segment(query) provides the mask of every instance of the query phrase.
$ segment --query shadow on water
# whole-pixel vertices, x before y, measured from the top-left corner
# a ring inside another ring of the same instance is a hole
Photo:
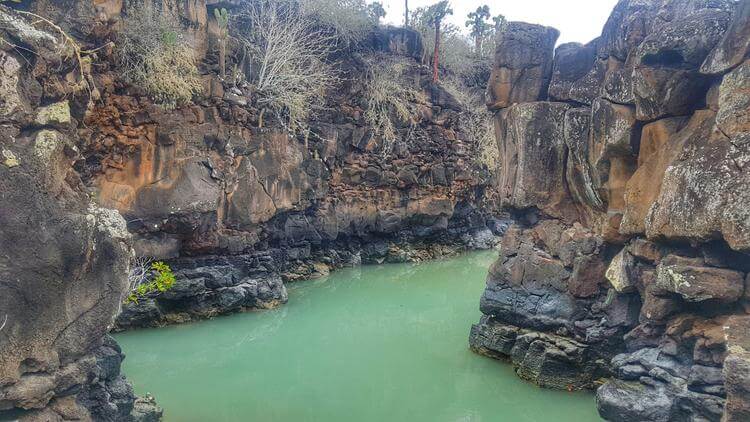
[[[289,304],[278,309],[234,315],[187,325],[124,333],[116,336],[127,356],[123,369],[139,393],[151,392],[165,409],[166,421],[363,421],[529,421],[582,422],[598,420],[592,395],[539,389],[518,379],[510,366],[471,353],[467,346],[469,326],[479,318],[478,304],[487,270],[496,253],[484,252],[419,265],[399,264],[344,269],[322,279],[289,285]]]

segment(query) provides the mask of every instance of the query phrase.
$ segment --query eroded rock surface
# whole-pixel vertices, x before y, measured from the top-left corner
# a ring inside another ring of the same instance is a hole
[[[378,27],[352,51],[335,55],[341,75],[364,75],[345,79],[310,122],[309,132],[291,133],[271,111],[256,108],[251,85],[219,78],[211,46],[216,43],[213,10],[219,2],[174,2],[200,59],[204,90],[190,105],[169,110],[154,104],[143,92],[125,82],[109,48],[98,50],[91,77],[99,98],[85,114],[71,102],[72,119],[64,120],[65,108],[55,102],[27,117],[46,126],[37,135],[41,154],[58,141],[60,129],[70,130],[81,156],[73,163],[86,189],[101,207],[117,209],[125,218],[137,255],[168,262],[178,279],[174,290],[125,305],[116,328],[160,325],[248,309],[263,309],[284,304],[287,299],[284,283],[323,275],[336,268],[363,263],[420,261],[476,248],[491,248],[507,225],[497,217],[496,194],[492,187],[494,169],[481,162],[479,148],[462,119],[467,107],[442,85],[433,83],[429,69],[421,63],[424,50],[419,33],[406,28]],[[396,139],[382,139],[366,121],[367,66],[374,62],[395,63],[409,89],[415,93],[408,119],[394,119]],[[62,2],[76,10],[75,18],[50,4],[43,12],[88,37],[84,40],[97,47],[117,38],[118,23],[126,11],[119,2]],[[512,96],[514,102],[544,96],[551,72],[552,56],[546,52],[527,64],[523,56],[507,58],[511,69],[537,81]],[[524,37],[553,46],[558,33],[554,29],[529,26]],[[25,101],[11,96],[3,106],[19,114]],[[18,66],[8,63],[0,67],[12,82]],[[220,3],[233,13],[241,2]],[[7,152],[0,159],[12,165],[17,160]]]
[[[93,420],[100,421],[127,421],[158,417],[161,411],[156,408],[134,417],[136,398],[130,385],[120,373],[120,364],[124,356],[115,342],[107,336],[129,287],[127,277],[132,250],[131,236],[121,215],[115,210],[104,208],[91,201],[73,164],[79,157],[68,99],[52,95],[44,97],[45,107],[40,107],[42,98],[36,91],[46,76],[32,74],[32,63],[4,44],[0,49],[3,74],[0,78],[0,147],[4,159],[0,164],[0,287],[0,418],[27,421]],[[69,69],[70,64],[52,53],[59,49],[57,37],[32,28],[21,16],[0,5],[0,21],[12,23],[0,26],[0,36],[39,53],[31,59],[39,67],[56,65]],[[71,95],[81,95],[73,89]]]
[[[543,386],[566,389],[594,388],[599,377],[608,379],[596,390],[600,415],[610,421],[736,421],[748,419],[748,290],[750,209],[746,177],[750,143],[747,46],[750,41],[747,1],[623,0],[618,3],[600,37],[586,45],[570,44],[557,48],[548,96],[495,104],[501,159],[500,197],[517,219],[502,239],[500,256],[490,270],[480,307],[484,316],[471,330],[470,345],[477,353],[510,360],[519,376]],[[540,43],[524,45],[524,49],[547,49],[528,56],[545,57],[551,49]],[[497,60],[496,72],[506,67],[506,60]],[[524,39],[505,33],[507,39]]]

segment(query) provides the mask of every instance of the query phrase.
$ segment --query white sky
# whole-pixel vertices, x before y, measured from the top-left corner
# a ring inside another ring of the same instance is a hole
[[[454,15],[449,17],[449,21],[465,30],[466,15],[481,5],[488,4],[492,15],[502,14],[510,21],[521,21],[555,27],[562,33],[557,43],[574,42],[586,43],[600,35],[603,26],[618,0],[452,0],[451,5],[454,11]],[[396,25],[403,25],[404,5],[404,0],[379,0],[384,4],[387,13],[384,22]],[[410,10],[435,3],[439,0],[409,0],[409,6]]]

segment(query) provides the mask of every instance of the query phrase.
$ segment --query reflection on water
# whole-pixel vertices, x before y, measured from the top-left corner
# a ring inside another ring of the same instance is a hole
[[[140,393],[151,392],[165,409],[166,421],[426,421],[598,421],[592,395],[542,390],[518,380],[509,366],[472,354],[466,346],[470,324],[479,319],[478,303],[487,270],[495,255],[492,251],[418,265],[403,264],[361,267],[339,271],[324,279],[289,285],[290,304],[275,310],[241,314],[188,325],[125,333],[117,336],[127,356],[123,370]]]

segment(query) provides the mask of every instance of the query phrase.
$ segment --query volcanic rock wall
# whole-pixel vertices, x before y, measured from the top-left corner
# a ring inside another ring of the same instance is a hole
[[[35,29],[22,17],[0,6],[0,67],[0,419],[43,421],[79,420],[156,420],[161,412],[146,400],[137,402],[131,387],[119,371],[123,355],[115,342],[107,336],[128,288],[127,275],[131,253],[131,236],[122,217],[115,211],[99,207],[86,194],[80,176],[71,166],[80,155],[75,143],[75,121],[63,96],[44,90],[52,75],[43,69],[71,70],[70,46],[61,42],[57,35]],[[70,83],[68,95],[83,95]]]
[[[122,81],[110,46],[96,51],[91,75],[98,97],[91,111],[81,116],[75,135],[81,157],[74,164],[91,196],[103,207],[116,209],[125,217],[137,255],[169,262],[178,277],[174,290],[124,306],[117,328],[170,323],[244,309],[275,307],[287,300],[284,282],[319,276],[337,267],[366,263],[415,261],[446,255],[465,249],[491,247],[505,224],[493,217],[492,174],[478,161],[478,148],[458,126],[464,106],[440,84],[432,84],[430,71],[421,65],[422,43],[418,32],[391,27],[377,28],[363,43],[336,56],[344,83],[331,93],[325,110],[315,116],[309,134],[290,135],[271,115],[254,107],[252,86],[218,78],[215,7],[237,8],[242,2],[188,1],[164,1],[164,7],[175,7],[193,43],[205,89],[192,105],[169,111],[153,104],[144,93]],[[389,149],[364,119],[367,63],[397,61],[411,87],[420,94],[413,106],[418,111],[406,121],[397,121],[398,138]],[[67,0],[59,2],[34,1],[28,6],[55,21],[90,48],[118,44],[117,35],[127,10],[121,1],[99,0],[92,2]],[[230,50],[228,65],[240,60],[240,52]]]
[[[652,1],[620,0],[600,36],[588,44],[563,44],[553,52],[556,30],[513,21],[500,37],[488,93],[488,106],[496,111],[497,140],[502,159],[499,192],[503,205],[514,212],[518,223],[509,229],[502,242],[500,257],[492,266],[480,304],[484,317],[471,329],[470,346],[479,353],[512,360],[519,376],[544,386],[572,389],[597,387],[598,412],[609,421],[750,421],[750,297],[748,288],[750,265],[750,172],[750,1],[666,0]]]

